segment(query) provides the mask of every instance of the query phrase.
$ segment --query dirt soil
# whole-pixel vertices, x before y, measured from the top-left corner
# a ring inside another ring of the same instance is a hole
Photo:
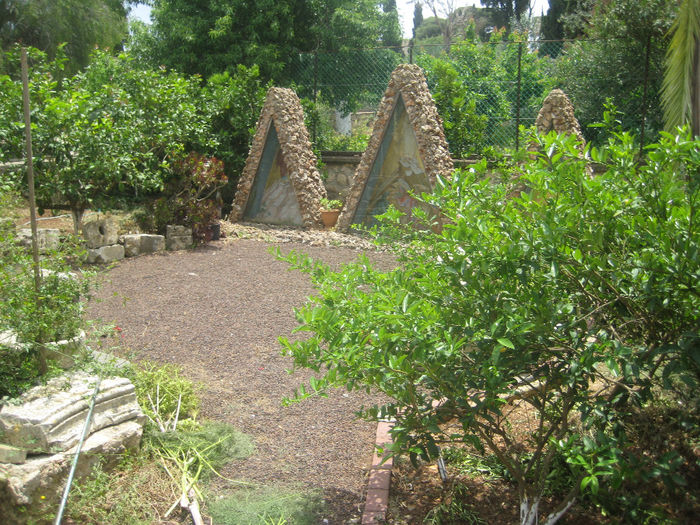
[[[281,400],[311,376],[308,371],[287,372],[292,366],[292,358],[282,357],[278,336],[289,336],[297,324],[292,309],[302,306],[313,290],[308,277],[276,259],[269,249],[278,245],[284,253],[297,249],[336,267],[355,259],[366,244],[338,234],[267,231],[239,226],[228,229],[228,238],[193,250],[130,258],[103,272],[102,285],[88,309],[88,318],[117,324],[123,337],[123,356],[180,365],[188,377],[204,384],[201,417],[227,422],[254,438],[258,451],[250,458],[230,464],[222,473],[225,477],[268,484],[298,484],[323,491],[327,503],[326,524],[359,522],[368,468],[371,461],[376,424],[358,420],[353,414],[362,406],[381,402],[380,398],[357,392],[335,391],[327,399],[315,398],[284,408]],[[376,251],[368,255],[381,266],[392,266],[392,257]],[[329,243],[354,246],[315,246]]]

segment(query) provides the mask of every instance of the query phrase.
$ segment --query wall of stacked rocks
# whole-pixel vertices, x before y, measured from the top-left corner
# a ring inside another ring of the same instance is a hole
[[[538,113],[535,124],[538,134],[546,134],[552,131],[560,134],[565,133],[573,135],[583,144],[586,144],[581,131],[580,125],[574,114],[574,107],[567,95],[560,89],[553,89],[544,100],[542,107]]]

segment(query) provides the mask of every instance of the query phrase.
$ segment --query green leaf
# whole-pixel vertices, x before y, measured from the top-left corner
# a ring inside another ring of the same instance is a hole
[[[516,349],[514,345],[509,339],[505,338],[497,338],[498,343],[499,343],[505,347],[512,349]]]

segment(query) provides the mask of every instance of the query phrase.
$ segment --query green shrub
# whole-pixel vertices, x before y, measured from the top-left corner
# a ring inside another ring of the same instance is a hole
[[[147,415],[153,420],[165,421],[174,419],[179,407],[178,419],[196,418],[200,404],[199,392],[201,387],[182,375],[181,367],[169,364],[163,365],[145,361],[134,367],[134,375],[132,379],[139,404]]]
[[[7,331],[15,335],[19,345],[15,347],[0,346],[0,396],[15,396],[31,386],[40,375],[42,364],[40,358],[48,343],[73,338],[79,334],[84,325],[82,311],[90,290],[94,284],[93,274],[87,271],[73,272],[72,265],[81,254],[81,249],[75,239],[66,238],[61,241],[59,249],[43,256],[40,262],[40,286],[37,294],[34,277],[34,264],[30,250],[20,245],[13,223],[4,223],[0,228],[0,332]],[[16,205],[17,200],[3,195],[2,200]]]
[[[485,162],[468,172],[455,172],[450,180],[438,180],[435,196],[424,197],[441,210],[443,227],[418,231],[401,225],[399,211],[389,210],[376,234],[398,253],[399,265],[392,271],[380,272],[364,259],[337,272],[296,253],[286,258],[295,267],[310,274],[319,294],[297,313],[301,329],[312,334],[303,340],[281,342],[297,364],[320,374],[297,393],[300,399],[334,386],[378,389],[390,398],[385,405],[365,410],[365,418],[395,417],[392,451],[416,457],[437,457],[438,442],[456,440],[495,454],[518,486],[523,524],[533,524],[556,457],[562,454],[573,471],[567,489],[544,523],[554,523],[579,492],[597,494],[602,482],[614,479],[627,440],[615,423],[628,405],[654,396],[653,384],[669,389],[675,378],[687,383],[686,395],[696,398],[700,370],[700,213],[700,143],[684,132],[676,136],[664,133],[660,142],[649,147],[641,163],[633,136],[614,132],[605,148],[590,151],[593,160],[605,166],[605,172],[592,178],[579,148],[572,137],[535,137],[541,152],[518,168],[519,176],[487,174]],[[527,436],[514,432],[509,417],[513,403],[524,406],[538,426]],[[461,431],[445,434],[439,424],[454,418],[461,423]],[[667,469],[674,469],[671,457],[658,460]]]
[[[236,430],[230,425],[226,423],[208,421],[201,424],[192,422],[192,420],[185,420],[179,425],[177,431],[163,432],[151,432],[147,434],[148,447],[178,457],[194,456],[198,458],[192,468],[202,465],[202,477],[208,478],[230,461],[247,458],[255,451],[255,447],[250,437]]]

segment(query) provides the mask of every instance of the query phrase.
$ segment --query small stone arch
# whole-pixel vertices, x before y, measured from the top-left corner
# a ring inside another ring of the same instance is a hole
[[[304,121],[303,111],[299,99],[292,89],[272,87],[268,91],[246,163],[238,183],[230,218],[234,221],[244,220],[309,228],[322,228],[320,213],[320,199],[326,197],[326,191],[320,175]]]
[[[413,206],[419,205],[410,193],[432,192],[437,176],[449,176],[454,168],[442,124],[422,70],[419,66],[405,64],[397,67],[393,72],[377,113],[371,138],[357,168],[336,228],[342,231],[346,230],[354,223],[366,223],[391,203],[409,216]]]

